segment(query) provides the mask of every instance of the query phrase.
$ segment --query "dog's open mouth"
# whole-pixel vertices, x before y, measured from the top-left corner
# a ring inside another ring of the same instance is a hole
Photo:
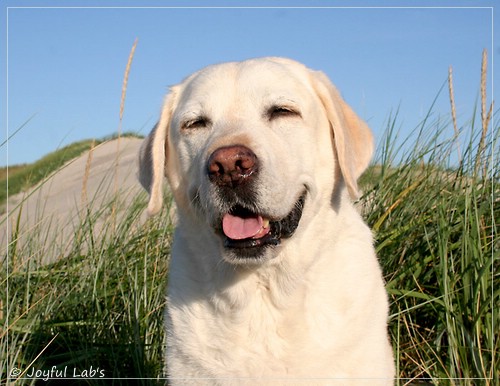
[[[305,192],[298,200],[289,214],[280,220],[275,221],[268,218],[263,215],[253,212],[239,205],[234,207],[226,214],[222,217],[222,233],[225,235],[224,244],[225,248],[242,249],[257,248],[267,246],[276,246],[280,244],[282,238],[287,238],[291,237],[297,228],[302,215],[305,199]]]

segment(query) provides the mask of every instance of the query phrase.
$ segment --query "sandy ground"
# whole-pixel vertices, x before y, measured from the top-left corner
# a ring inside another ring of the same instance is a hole
[[[42,264],[53,262],[62,257],[74,241],[75,233],[84,215],[89,211],[93,213],[102,208],[115,197],[119,197],[119,204],[115,206],[118,221],[125,208],[142,190],[137,178],[137,163],[138,153],[142,140],[135,138],[123,138],[98,145],[91,152],[87,152],[67,164],[41,184],[28,191],[9,197],[7,212],[0,217],[0,239],[2,243],[2,259],[6,254],[8,245],[14,246],[12,242],[14,233],[18,235],[16,249],[25,248],[22,254],[24,261],[15,261],[16,267],[27,264],[27,259]],[[109,219],[109,215],[100,217],[92,227],[97,234]],[[145,201],[147,196],[143,192]]]

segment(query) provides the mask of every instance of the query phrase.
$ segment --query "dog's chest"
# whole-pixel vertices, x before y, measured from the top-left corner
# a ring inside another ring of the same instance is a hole
[[[269,288],[263,285],[256,285],[251,292],[226,294],[209,298],[190,307],[190,317],[186,319],[185,310],[177,309],[170,309],[174,329],[191,332],[187,334],[182,334],[182,342],[178,341],[179,348],[189,351],[182,353],[193,358],[195,363],[205,363],[207,372],[214,376],[234,371],[234,375],[247,374],[253,376],[288,373],[297,367],[301,352],[307,344],[306,339],[310,329],[303,311],[300,296],[294,297],[292,302],[279,306],[274,303]],[[184,324],[189,320],[189,325]]]

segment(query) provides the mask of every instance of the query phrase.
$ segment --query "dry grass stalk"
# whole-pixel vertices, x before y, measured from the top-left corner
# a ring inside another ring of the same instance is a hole
[[[493,101],[491,104],[488,113],[486,108],[487,100],[487,90],[486,86],[487,70],[487,50],[484,48],[482,57],[481,74],[481,115],[482,131],[477,153],[476,157],[475,172],[477,173],[479,169],[485,148],[485,143],[489,124],[491,119],[493,108]],[[485,162],[483,166],[483,178],[487,179],[487,163]]]
[[[93,153],[95,145],[95,140],[93,140],[90,148],[88,154],[86,162],[85,170],[82,184],[81,203],[82,209],[86,207],[88,201],[87,192],[87,186],[90,173],[90,169],[93,156]]]
[[[122,86],[122,90],[120,106],[119,123],[118,130],[117,143],[116,158],[114,174],[114,194],[116,198],[118,190],[117,172],[118,170],[120,150],[120,143],[122,127],[122,121],[123,117],[124,107],[129,75],[131,66],[138,40],[137,38],[136,38],[130,52],[124,75]],[[113,223],[113,229],[115,224],[116,212],[116,204],[112,204],[112,211],[111,216]]]
[[[123,116],[124,106],[125,100],[129,74],[136,47],[137,45],[138,39],[136,38],[130,52],[127,64],[125,71],[124,78],[122,86],[122,91],[120,107],[120,123],[121,123]]]
[[[461,160],[461,156],[460,147],[458,140],[459,134],[457,123],[456,114],[456,109],[454,97],[453,80],[452,70],[452,66],[449,67],[448,75],[449,95],[451,107],[451,111],[452,117],[455,136],[455,141],[457,141],[457,146],[458,158],[459,162]]]
[[[131,66],[135,51],[137,45],[138,39],[136,38],[130,52],[124,75],[124,77],[122,85],[122,89],[120,107],[119,121],[117,141],[117,166],[118,164],[118,157],[120,146],[120,140],[122,128],[122,124],[124,108],[127,88],[129,75]]]

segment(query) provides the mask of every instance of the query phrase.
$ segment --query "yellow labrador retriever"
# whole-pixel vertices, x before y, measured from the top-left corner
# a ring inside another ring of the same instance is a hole
[[[179,212],[170,266],[166,320],[167,338],[167,370],[173,384],[194,380],[195,384],[280,384],[393,385],[394,370],[393,355],[387,332],[388,303],[380,268],[372,244],[372,235],[351,202],[358,194],[357,179],[367,166],[373,152],[373,139],[369,129],[342,99],[324,74],[310,70],[300,63],[282,58],[264,58],[210,66],[194,74],[172,88],[165,101],[158,124],[145,141],[140,153],[140,181],[150,194],[148,210],[151,215],[161,210],[164,175],[168,180]]]

